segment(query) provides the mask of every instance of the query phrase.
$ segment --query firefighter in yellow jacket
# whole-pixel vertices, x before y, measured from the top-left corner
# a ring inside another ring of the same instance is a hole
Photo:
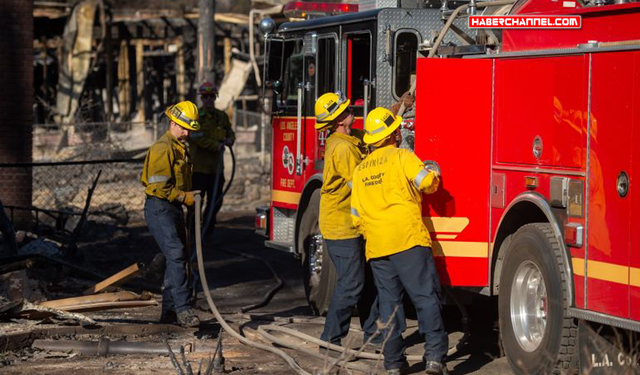
[[[393,316],[394,310],[401,307],[405,290],[416,308],[420,334],[425,337],[424,354],[427,374],[440,374],[447,371],[444,362],[448,347],[448,340],[441,316],[439,280],[432,252],[429,233],[422,220],[421,194],[431,194],[437,190],[440,179],[439,171],[427,170],[418,157],[411,151],[397,148],[396,144],[399,139],[399,129],[402,119],[384,108],[376,108],[366,117],[364,141],[374,149],[359,165],[353,175],[353,187],[351,199],[351,213],[354,225],[366,240],[366,257],[371,266],[378,292],[380,320],[386,323]],[[383,350],[385,368],[388,374],[401,374],[406,366],[405,345],[402,336],[405,326],[404,316],[396,315],[389,332],[384,335],[388,337]]]
[[[192,102],[184,101],[168,108],[165,112],[169,120],[169,130],[150,147],[147,153],[140,181],[145,187],[146,198],[144,210],[146,223],[166,259],[163,294],[161,322],[170,324],[176,321],[184,327],[194,327],[199,325],[199,320],[191,308],[190,301],[191,292],[187,280],[187,255],[185,250],[186,230],[183,216],[182,205],[189,207],[194,205],[194,191],[191,191],[192,179],[192,165],[185,145],[191,132],[199,130],[198,109]]]
[[[223,147],[233,145],[235,141],[235,134],[232,129],[229,119],[226,113],[215,108],[215,100],[219,94],[217,88],[212,82],[205,82],[199,87],[199,92],[203,105],[199,110],[201,128],[190,135],[189,148],[193,163],[193,189],[202,191],[203,203],[206,198],[206,207],[202,217],[206,218],[212,214],[212,220],[208,232],[212,233],[216,222],[215,218],[222,205],[222,192],[224,184],[224,166],[221,159]],[[213,202],[214,189],[217,196]]]
[[[337,274],[337,283],[328,310],[324,330],[320,339],[339,345],[348,332],[353,308],[357,305],[359,309],[361,324],[365,333],[365,343],[376,332],[377,304],[375,298],[361,299],[365,283],[365,266],[361,236],[351,222],[350,213],[351,179],[353,172],[365,155],[365,147],[362,141],[362,130],[351,129],[354,119],[353,111],[349,108],[350,101],[338,92],[324,94],[317,101],[315,106],[316,120],[316,129],[320,131],[328,130],[331,134],[327,139],[324,158],[323,183],[321,190],[319,225],[321,233],[326,241],[329,254],[335,266]],[[382,340],[382,335],[370,339],[374,344]]]

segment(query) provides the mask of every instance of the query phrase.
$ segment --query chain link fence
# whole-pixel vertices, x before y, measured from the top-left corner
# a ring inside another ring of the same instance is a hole
[[[138,180],[144,162],[142,158],[132,159],[80,161],[20,164],[0,164],[0,176],[9,176],[19,170],[31,170],[33,181],[32,205],[28,207],[5,204],[11,218],[18,211],[32,211],[35,227],[47,226],[70,232],[75,228],[86,204],[89,191],[100,172],[96,187],[92,193],[88,215],[89,220],[117,227],[125,227],[132,222],[138,222],[143,219],[142,214],[145,196],[144,189]]]

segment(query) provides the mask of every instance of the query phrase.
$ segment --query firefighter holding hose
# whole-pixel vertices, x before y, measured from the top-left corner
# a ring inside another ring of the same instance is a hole
[[[192,166],[186,146],[190,134],[200,128],[198,121],[199,115],[196,105],[188,101],[184,101],[168,108],[165,112],[169,120],[169,130],[151,146],[147,152],[140,182],[145,186],[146,199],[144,209],[145,219],[151,233],[166,259],[166,269],[164,277],[161,323],[178,323],[184,327],[195,327],[199,325],[199,319],[192,310],[190,303],[191,290],[188,284],[187,275],[186,230],[182,206],[193,207],[195,191],[191,191],[192,179]]]
[[[393,313],[401,309],[405,290],[416,308],[420,334],[425,338],[424,357],[427,374],[446,374],[444,362],[448,347],[448,340],[441,314],[439,279],[432,252],[430,235],[422,220],[421,195],[434,193],[438,188],[440,180],[440,171],[429,171],[414,153],[406,149],[399,149],[396,145],[400,136],[399,129],[403,119],[384,108],[377,108],[370,112],[366,119],[364,141],[374,149],[357,167],[353,175],[353,188],[351,196],[351,214],[354,225],[366,240],[366,257],[372,269],[378,293],[380,320],[384,322],[392,322],[386,335],[387,340],[383,349],[385,368],[388,374],[402,374],[407,366],[404,350],[405,346],[402,334],[405,328],[404,315]]]
[[[329,254],[335,266],[337,274],[337,284],[330,303],[321,339],[340,346],[342,338],[347,337],[353,308],[357,305],[360,313],[360,319],[365,335],[365,342],[376,333],[377,303],[375,297],[366,300],[362,298],[365,285],[365,267],[362,238],[351,222],[350,213],[351,179],[353,172],[365,155],[365,147],[362,141],[362,130],[350,129],[354,121],[353,111],[349,107],[350,101],[340,92],[323,94],[317,101],[315,106],[316,122],[315,128],[319,131],[327,130],[331,133],[327,140],[324,159],[323,182],[321,190],[319,221],[320,230],[326,242]],[[382,335],[371,340],[381,341]],[[338,352],[328,352],[335,357]]]

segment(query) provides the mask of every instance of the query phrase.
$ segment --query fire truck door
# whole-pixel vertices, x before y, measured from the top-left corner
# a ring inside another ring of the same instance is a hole
[[[269,77],[274,90],[274,109],[272,132],[272,174],[273,202],[274,206],[290,209],[295,209],[298,204],[299,193],[302,189],[303,183],[301,176],[296,174],[297,132],[297,117],[298,89],[303,81],[303,43],[302,38],[285,39],[282,48],[282,53],[275,58],[270,55],[270,67],[274,66]]]
[[[631,205],[632,197],[628,193],[631,168],[633,123],[639,120],[633,116],[638,113],[637,52],[611,52],[591,55],[591,111],[589,137],[588,172],[587,241],[587,264],[586,268],[587,288],[587,309],[624,318],[629,318],[630,234]],[[637,309],[637,293],[634,301]]]
[[[439,164],[442,175],[441,183],[437,192],[423,197],[423,219],[433,239],[433,251],[441,280],[445,285],[460,286],[486,286],[488,282],[489,264],[489,214],[490,204],[492,97],[493,60],[441,59],[420,58],[417,64],[417,74],[415,132],[415,152],[421,160],[433,160]],[[473,100],[458,100],[461,88],[473,94]]]

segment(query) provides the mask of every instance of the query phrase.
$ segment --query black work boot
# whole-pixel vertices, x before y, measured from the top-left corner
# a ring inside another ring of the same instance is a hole
[[[448,370],[446,366],[447,365],[440,362],[432,361],[427,361],[426,364],[426,374],[433,375],[448,375]]]
[[[164,324],[173,324],[177,322],[177,315],[175,311],[173,310],[163,310],[160,317],[159,322],[159,323]]]
[[[408,362],[405,361],[401,366],[400,368],[392,369],[387,369],[386,372],[387,375],[401,375],[406,374],[409,368],[409,366]]]
[[[184,328],[189,328],[198,327],[200,324],[200,320],[195,314],[192,309],[190,309],[177,313],[177,322]]]

